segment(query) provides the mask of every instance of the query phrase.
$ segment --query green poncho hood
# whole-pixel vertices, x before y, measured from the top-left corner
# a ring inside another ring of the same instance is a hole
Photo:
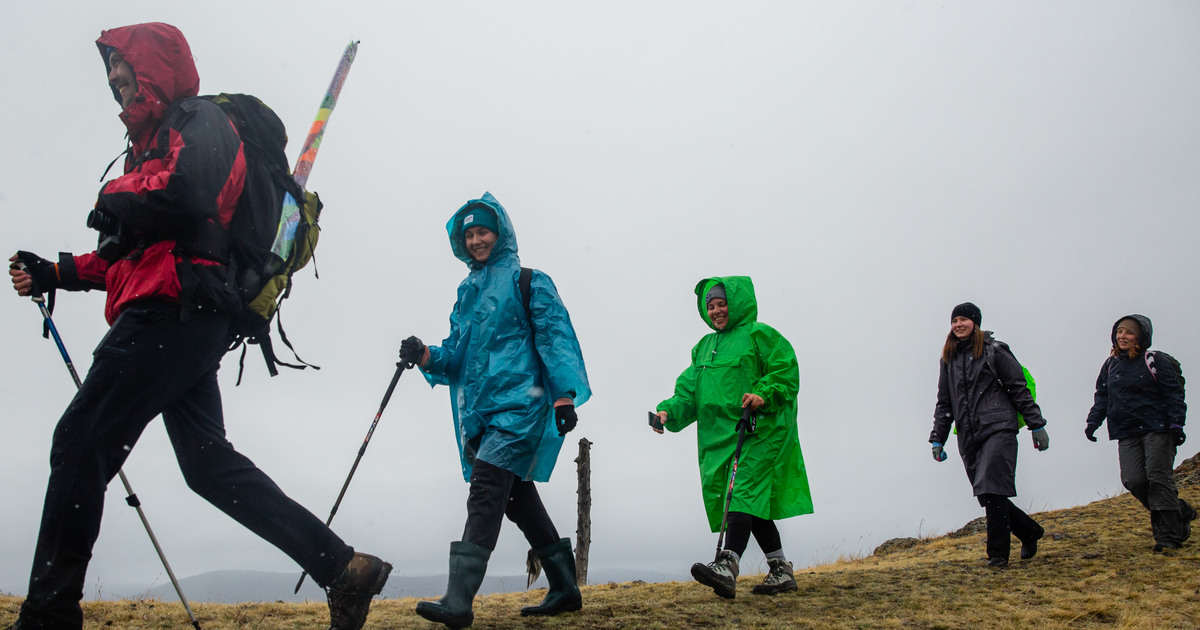
[[[696,285],[695,292],[698,298],[698,307],[701,317],[709,327],[716,331],[720,332],[714,325],[708,315],[705,298],[709,290],[714,286],[719,284],[724,286],[729,310],[729,319],[724,330],[731,330],[744,323],[750,323],[757,322],[758,309],[752,279],[745,276],[712,277],[701,281]]]

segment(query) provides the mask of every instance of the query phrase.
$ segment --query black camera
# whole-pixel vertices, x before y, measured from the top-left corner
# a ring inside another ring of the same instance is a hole
[[[86,223],[87,227],[97,230],[100,234],[99,240],[96,251],[98,257],[108,262],[114,262],[131,251],[132,231],[113,214],[106,210],[96,208],[89,212]]]

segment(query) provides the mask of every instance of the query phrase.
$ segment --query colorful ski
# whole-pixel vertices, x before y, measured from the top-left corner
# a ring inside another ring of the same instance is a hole
[[[293,172],[293,177],[301,188],[305,188],[330,115],[335,106],[357,51],[358,41],[353,41],[346,48],[308,134]],[[275,254],[285,261],[289,259],[300,218],[300,209],[296,200],[289,194],[285,194],[280,223],[272,249]]]

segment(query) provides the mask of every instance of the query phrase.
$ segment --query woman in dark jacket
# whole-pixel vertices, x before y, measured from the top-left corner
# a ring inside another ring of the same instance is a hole
[[[1119,441],[1119,459],[1122,483],[1151,513],[1151,529],[1156,542],[1152,550],[1178,549],[1190,534],[1190,523],[1198,514],[1186,501],[1179,498],[1173,475],[1174,460],[1177,448],[1186,438],[1183,429],[1186,413],[1185,393],[1181,372],[1176,361],[1166,353],[1149,351],[1152,339],[1152,323],[1144,316],[1135,314],[1120,319],[1113,325],[1111,355],[1102,366],[1096,385],[1095,402],[1088,416],[1085,436],[1095,443],[1094,433],[1107,417],[1109,439]]]
[[[1015,478],[1017,439],[1021,418],[1032,433],[1035,446],[1040,452],[1049,448],[1049,440],[1040,410],[1027,386],[1023,369],[1007,345],[993,338],[991,332],[981,330],[981,310],[970,302],[956,306],[952,312],[951,330],[943,350],[933,431],[930,436],[934,460],[941,462],[947,458],[943,448],[953,423],[956,427],[959,450],[976,497],[986,513],[988,566],[1007,567],[1010,550],[1010,531],[1022,542],[1020,558],[1029,559],[1037,553],[1037,541],[1043,536],[1044,529],[1009,500],[1016,495]]]

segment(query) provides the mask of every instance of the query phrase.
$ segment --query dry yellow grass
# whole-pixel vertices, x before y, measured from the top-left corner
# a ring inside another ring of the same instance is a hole
[[[584,587],[584,610],[550,619],[521,618],[518,608],[539,602],[544,590],[477,597],[475,628],[733,628],[932,629],[1106,628],[1121,629],[1200,628],[1200,548],[1192,541],[1176,552],[1152,555],[1147,512],[1129,495],[1125,494],[1080,507],[1042,513],[1036,516],[1048,532],[1034,560],[1015,561],[1008,569],[997,571],[984,567],[983,535],[931,539],[906,550],[806,569],[798,574],[799,592],[772,597],[752,596],[749,590],[762,576],[744,576],[739,583],[739,598],[723,601],[695,582],[655,584],[611,584]],[[324,604],[197,604],[194,608],[204,630],[254,630],[317,629],[327,627],[327,613]],[[186,629],[187,619],[176,601],[126,601],[84,603],[86,629]],[[375,601],[366,628],[441,628],[414,615],[415,599]],[[1198,455],[1180,467],[1181,496],[1200,505],[1200,459]],[[0,597],[0,629],[15,621],[20,598]]]

